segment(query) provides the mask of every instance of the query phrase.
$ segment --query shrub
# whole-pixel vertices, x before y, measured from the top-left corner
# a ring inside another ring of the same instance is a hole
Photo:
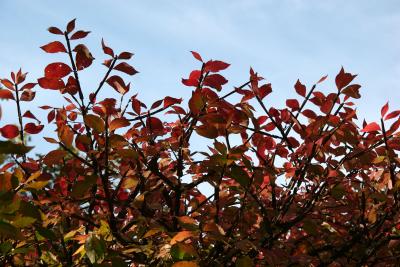
[[[356,76],[341,70],[335,79],[336,88],[331,91],[318,91],[319,84],[326,82],[326,75],[309,89],[298,80],[293,86],[299,97],[287,100],[284,108],[268,106],[268,97],[273,87],[251,68],[248,81],[229,92],[221,92],[228,80],[220,73],[230,65],[220,60],[203,60],[199,53],[191,52],[199,67],[181,82],[193,90],[186,106],[181,99],[167,96],[148,107],[134,95],[129,97],[130,86],[121,75],[134,75],[138,72],[127,61],[134,55],[128,52],[116,53],[102,41],[102,48],[107,59],[103,63],[107,69],[96,90],[88,95],[84,94],[79,74],[92,65],[94,59],[86,45],[75,43],[86,37],[90,32],[75,29],[75,20],[71,20],[64,31],[54,27],[47,29],[59,39],[41,47],[46,53],[63,53],[68,63],[54,62],[45,67],[43,76],[34,83],[25,83],[26,73],[13,71],[10,79],[1,79],[0,98],[14,101],[17,107],[16,124],[2,125],[0,149],[4,162],[0,170],[0,261],[2,265],[103,266],[328,266],[395,265],[399,257],[399,163],[399,110],[389,111],[388,103],[382,108],[380,122],[364,123],[358,128],[354,99],[360,98],[360,85],[352,83]],[[43,137],[53,149],[41,156],[30,156],[31,147],[25,142],[26,136],[40,133],[44,127],[30,110],[26,102],[34,101],[37,86],[63,95],[67,102],[63,107],[41,106],[47,113],[47,122],[56,128],[56,137]],[[120,94],[120,101],[113,98],[98,99],[98,92],[111,88]],[[194,136],[205,139],[202,149],[192,146]],[[201,192],[198,187],[207,182],[213,190]]]

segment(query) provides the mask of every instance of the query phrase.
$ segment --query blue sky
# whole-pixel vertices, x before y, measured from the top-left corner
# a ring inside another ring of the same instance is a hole
[[[43,75],[43,67],[56,59],[68,61],[66,57],[45,54],[39,47],[55,39],[45,30],[50,26],[63,27],[71,18],[77,18],[77,28],[92,31],[86,41],[95,58],[95,67],[82,73],[86,92],[93,90],[105,71],[100,64],[105,58],[101,51],[100,42],[102,37],[117,51],[130,51],[135,53],[132,64],[140,73],[132,78],[132,92],[138,92],[145,103],[150,103],[167,95],[188,99],[191,91],[180,83],[180,79],[199,65],[191,56],[190,50],[198,51],[205,59],[221,59],[233,65],[224,73],[229,82],[224,89],[226,93],[234,86],[247,81],[250,65],[273,85],[274,94],[266,101],[267,105],[282,105],[287,97],[295,96],[293,85],[297,79],[310,86],[326,73],[330,77],[320,88],[325,92],[334,89],[334,78],[342,65],[347,71],[359,74],[357,82],[363,85],[361,92],[364,97],[358,101],[359,118],[378,118],[380,107],[389,99],[392,108],[400,108],[399,88],[400,66],[400,5],[398,1],[364,0],[359,1],[327,0],[305,0],[187,1],[103,1],[56,1],[0,0],[2,15],[0,21],[0,77],[8,77],[10,71],[21,67],[30,73],[27,79],[34,80]],[[53,92],[38,88],[35,106],[45,104],[61,105],[62,99]],[[15,121],[15,109],[2,101],[3,114],[2,123]],[[113,88],[104,88],[102,96],[114,97]],[[39,112],[39,117],[46,122],[45,114]],[[34,137],[35,144],[42,142],[40,137]]]

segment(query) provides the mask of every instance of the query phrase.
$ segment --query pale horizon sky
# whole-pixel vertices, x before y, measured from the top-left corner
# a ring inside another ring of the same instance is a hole
[[[283,107],[285,98],[296,96],[293,87],[298,78],[309,87],[327,73],[330,78],[319,88],[325,92],[334,89],[334,78],[342,66],[348,71],[359,75],[356,82],[363,86],[361,90],[362,98],[357,101],[360,120],[367,117],[370,121],[378,118],[380,109],[389,99],[391,109],[400,109],[399,79],[400,75],[400,2],[396,0],[391,1],[297,0],[267,1],[257,0],[235,1],[107,1],[103,0],[91,1],[55,1],[1,0],[0,5],[2,12],[0,42],[0,77],[8,78],[11,70],[18,70],[20,66],[29,73],[27,81],[34,81],[43,75],[43,67],[57,59],[68,60],[65,56],[44,53],[39,47],[58,38],[45,30],[50,26],[64,27],[69,20],[77,17],[77,29],[92,31],[86,42],[96,59],[92,70],[82,72],[86,92],[92,91],[106,70],[100,64],[105,58],[101,50],[100,42],[102,37],[116,51],[128,51],[136,53],[130,62],[140,73],[127,80],[132,82],[131,93],[139,92],[139,97],[147,104],[166,96],[189,98],[191,89],[182,85],[180,80],[200,65],[192,57],[189,50],[197,51],[206,59],[219,59],[231,64],[230,68],[222,73],[230,81],[224,88],[224,93],[247,81],[250,65],[271,83],[274,91],[265,104]],[[45,113],[35,113],[39,109],[32,107],[47,104],[62,105],[62,98],[53,92],[36,87],[37,99],[31,103],[33,112],[46,123]],[[3,111],[2,126],[6,122],[16,122],[15,108],[0,100]],[[105,86],[102,96],[115,97],[114,90]],[[47,147],[40,137],[34,137],[33,142]],[[48,131],[45,136],[55,134]]]

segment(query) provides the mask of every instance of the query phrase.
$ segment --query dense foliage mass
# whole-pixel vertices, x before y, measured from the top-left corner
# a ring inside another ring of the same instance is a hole
[[[116,53],[102,41],[106,71],[96,90],[86,95],[78,75],[92,65],[94,58],[86,46],[75,42],[86,37],[90,32],[75,29],[75,20],[71,20],[64,31],[54,27],[47,29],[59,39],[41,47],[46,53],[64,53],[66,62],[55,62],[47,65],[37,83],[25,83],[26,74],[20,70],[1,80],[0,98],[15,102],[18,112],[15,116],[15,124],[1,125],[0,151],[3,163],[0,169],[0,266],[187,266],[394,266],[400,257],[399,190],[399,110],[390,111],[387,103],[382,109],[380,122],[365,123],[359,128],[353,99],[360,98],[359,85],[352,82],[357,77],[341,69],[335,80],[335,89],[319,91],[318,86],[326,80],[326,76],[308,88],[298,80],[294,86],[299,98],[287,100],[284,108],[273,107],[267,99],[273,88],[251,68],[248,82],[225,93],[227,80],[220,73],[230,65],[218,60],[205,61],[197,52],[191,52],[199,67],[181,82],[193,91],[187,106],[182,104],[182,99],[167,96],[148,107],[138,99],[137,95],[129,96],[130,86],[121,75],[133,75],[138,72],[127,62],[133,54],[128,52]],[[47,113],[46,123],[57,131],[54,137],[44,137],[52,150],[42,156],[30,156],[31,147],[25,141],[27,136],[40,133],[45,125],[28,109],[35,97],[34,87],[51,90],[56,94],[62,94],[67,102],[62,107],[41,106]],[[112,88],[120,95],[119,100],[112,98],[98,99],[98,92]],[[201,150],[191,144],[194,137],[208,140]],[[214,188],[208,192],[200,192],[199,187],[206,182]],[[3,110],[3,116],[11,116],[10,112]]]

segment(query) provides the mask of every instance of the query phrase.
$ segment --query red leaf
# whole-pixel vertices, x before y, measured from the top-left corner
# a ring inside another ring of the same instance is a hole
[[[356,99],[359,99],[361,96],[359,92],[359,90],[361,87],[361,86],[357,84],[353,84],[349,86],[348,86],[341,92],[347,96],[352,97]]]
[[[135,54],[128,52],[122,52],[118,55],[118,59],[121,59],[128,60]]]
[[[36,86],[37,83],[27,83],[20,89],[21,91],[25,90],[29,90]]]
[[[187,86],[194,86],[194,87],[198,86],[200,75],[201,77],[201,71],[197,70],[195,70],[191,72],[189,76],[189,79],[182,79],[182,83]]]
[[[307,109],[303,111],[302,110],[302,114],[306,117],[311,119],[315,119],[317,116],[314,111],[310,110],[311,109]]]
[[[48,123],[52,122],[54,120],[55,116],[55,111],[54,109],[50,111],[47,116]]]
[[[33,123],[27,123],[24,128],[24,132],[25,131],[30,134],[36,134],[40,132],[41,132],[44,127],[44,125],[36,125]]]
[[[57,63],[52,63],[45,67],[45,77],[48,78],[53,79],[57,79],[62,78],[66,76],[70,73],[72,72],[72,70],[67,64],[60,62],[55,62]]]
[[[66,27],[67,34],[68,33],[72,32],[75,28],[75,20],[77,19],[75,19],[71,20],[67,25],[67,29]]]
[[[351,73],[347,73],[345,72],[343,67],[342,67],[338,75],[336,76],[335,81],[337,88],[340,90],[349,84],[357,75],[352,75]]]
[[[0,99],[10,99],[14,100],[15,99],[13,93],[10,91],[6,89],[0,89]]]
[[[124,94],[128,92],[130,87],[130,84],[126,85],[121,77],[117,76],[113,75],[115,76],[112,76],[107,79],[107,83],[112,87],[118,92],[122,94]]]
[[[388,120],[399,116],[400,114],[400,110],[395,110],[397,111],[393,111],[386,116],[385,119],[386,120]]]
[[[219,92],[222,88],[222,85],[226,84],[228,81],[222,75],[218,74],[211,74],[213,75],[208,75],[204,80],[203,84],[207,86],[209,86],[218,90]]]
[[[10,125],[6,125],[0,129],[1,133],[4,138],[11,139],[17,137],[19,133],[19,130],[17,126],[9,124]]]
[[[70,40],[74,40],[84,38],[91,32],[89,31],[84,31],[80,30],[76,32],[70,37]]]
[[[131,98],[132,106],[133,111],[137,114],[139,115],[141,112],[141,102],[135,98]]]
[[[146,123],[146,127],[149,133],[162,133],[164,129],[164,127],[160,119],[159,119],[155,117],[149,117],[151,118],[147,118]]]
[[[163,100],[163,99],[159,100],[158,100],[153,103],[150,109],[154,109],[160,106]]]
[[[114,57],[114,53],[112,49],[110,47],[106,46],[103,39],[102,40],[102,48],[104,53],[110,55],[112,57]]]
[[[368,124],[360,131],[365,132],[372,132],[381,130],[380,126],[375,122],[373,122]]]
[[[130,125],[130,123],[126,118],[122,117],[123,118],[117,118],[112,121],[111,122],[109,126],[109,130],[112,131],[121,128],[126,127]]]
[[[297,99],[290,99],[286,100],[286,105],[293,110],[298,110],[299,108],[299,103]]]
[[[176,104],[180,104],[182,102],[182,98],[179,99],[167,96],[167,97],[164,98],[164,108],[165,108],[172,105]]]
[[[64,88],[65,86],[64,82],[60,79],[52,79],[44,77],[38,79],[38,82],[41,87],[45,89],[51,89],[55,90]]]
[[[29,90],[25,90],[21,95],[20,99],[21,101],[25,101],[27,102],[31,101],[35,98],[36,92]]]
[[[203,62],[202,58],[201,58],[200,54],[194,51],[190,51],[195,59],[200,60],[198,61]]]
[[[50,53],[67,52],[66,48],[65,47],[62,43],[58,41],[54,41],[54,42],[49,43],[43,46],[41,46],[41,50],[42,48],[45,52]]]
[[[10,81],[7,79],[1,79],[1,83],[6,87],[11,90],[15,89],[14,88],[14,84]]]
[[[272,92],[272,87],[270,83],[266,84],[265,84],[258,88],[259,95],[260,99],[263,99],[264,98]]]
[[[78,85],[74,77],[70,76],[69,75],[68,80],[66,86],[62,92],[62,93],[66,92],[72,95],[75,95],[78,91]]]
[[[29,118],[37,120],[37,118],[30,112],[32,111],[27,110],[29,111],[26,111],[23,115],[23,117]]]
[[[139,72],[135,70],[132,66],[125,62],[121,62],[123,63],[120,63],[116,66],[113,68],[115,69],[125,73],[129,75],[134,75]]]
[[[48,31],[53,34],[62,35],[64,34],[59,28],[55,27],[50,27],[49,26]]]
[[[73,51],[77,52],[76,53],[76,66],[78,70],[81,70],[86,68],[90,66],[92,63],[94,59],[94,58],[86,46],[82,44],[80,44],[76,46]]]
[[[231,65],[229,64],[221,61],[215,60],[216,61],[211,60],[206,63],[205,64],[205,69],[204,67],[205,72],[209,72],[207,71],[214,72],[218,72],[227,68]]]
[[[294,85],[296,92],[300,95],[304,97],[306,96],[306,86],[305,86],[301,83],[299,79],[298,79],[295,85]]]
[[[381,109],[381,117],[383,118],[385,116],[389,109],[389,106],[388,101]]]
[[[327,79],[328,75],[326,75],[322,77],[321,76],[320,80],[318,80],[317,84],[321,83]]]

